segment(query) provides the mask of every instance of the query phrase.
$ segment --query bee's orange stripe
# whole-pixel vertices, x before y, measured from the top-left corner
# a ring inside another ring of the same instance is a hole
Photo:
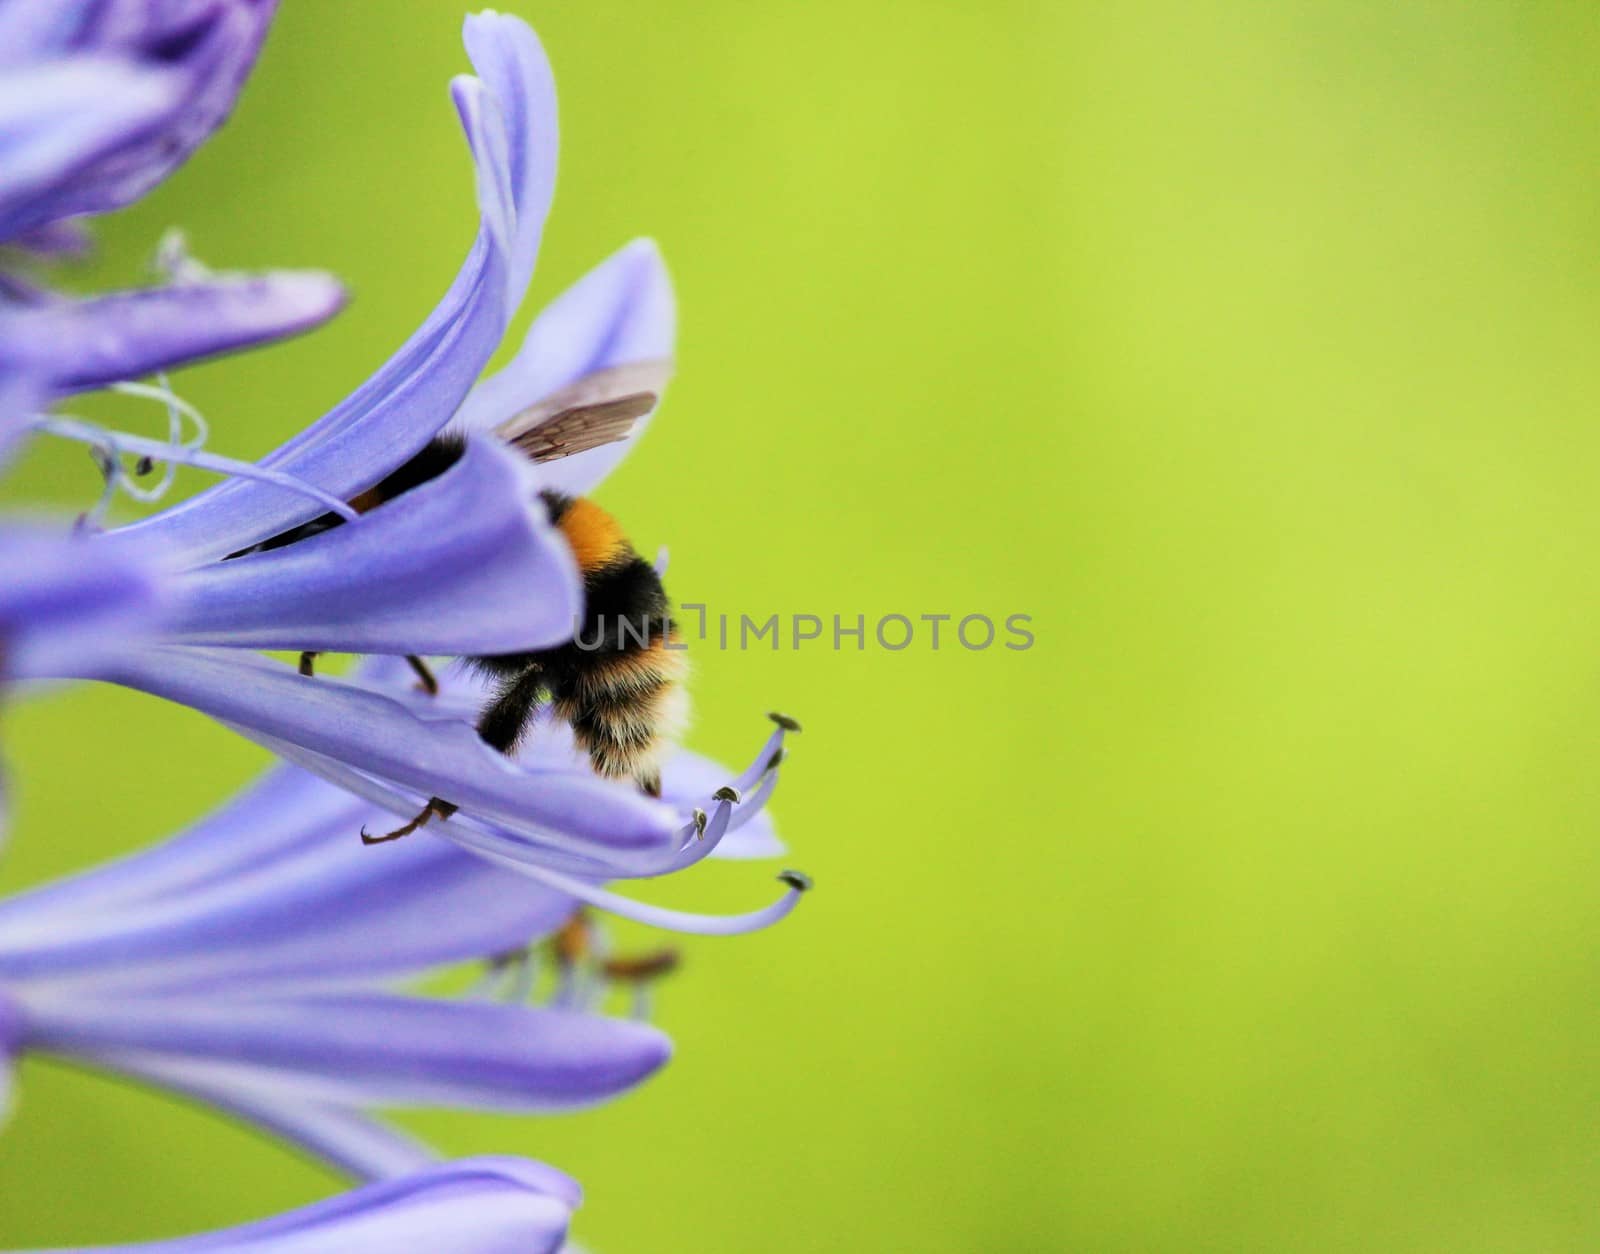
[[[628,556],[633,551],[618,523],[607,513],[588,499],[580,498],[573,501],[564,512],[558,525],[571,548],[581,571],[587,573],[600,568],[620,557]]]

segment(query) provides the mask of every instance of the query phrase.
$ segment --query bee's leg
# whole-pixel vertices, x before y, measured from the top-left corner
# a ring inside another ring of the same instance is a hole
[[[531,666],[509,685],[485,710],[478,723],[479,736],[498,751],[511,753],[537,709],[542,689],[542,676],[536,666]],[[369,835],[363,827],[361,834],[363,844],[369,845],[388,842],[408,835],[427,824],[434,815],[447,820],[459,807],[434,796],[413,819],[399,828],[378,836]],[[433,677],[419,658],[408,658],[420,674],[430,681]]]
[[[539,708],[545,685],[543,673],[537,666],[531,666],[505,687],[481,714],[477,727],[480,738],[501,753],[512,753]]]
[[[299,674],[306,677],[314,677],[314,661],[320,654],[315,651],[302,651],[299,658]]]
[[[636,778],[642,792],[646,795],[653,798],[660,798],[662,794],[660,776],[658,771],[652,771]]]
[[[430,696],[438,696],[439,688],[438,681],[430,668],[423,658],[415,655],[407,655],[406,659],[417,676],[422,690]]]
[[[413,819],[399,828],[377,836],[369,835],[364,826],[360,834],[363,845],[372,845],[397,840],[424,826],[436,815],[442,819],[447,819],[459,808],[434,796]]]

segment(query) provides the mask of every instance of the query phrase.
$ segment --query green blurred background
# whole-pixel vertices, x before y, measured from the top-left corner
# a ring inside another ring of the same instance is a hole
[[[546,40],[562,90],[563,174],[527,316],[546,298],[637,233],[661,240],[682,300],[681,373],[650,437],[601,493],[647,552],[670,543],[674,594],[738,614],[1031,613],[1034,649],[697,652],[695,748],[742,764],[775,707],[804,719],[775,812],[816,891],[787,925],[754,939],[697,941],[658,1003],[679,1055],[654,1083],[604,1110],[559,1119],[409,1118],[450,1152],[525,1151],[573,1171],[589,1190],[577,1234],[597,1251],[1590,1250],[1600,1247],[1600,815],[1595,496],[1600,303],[1600,9],[1561,2],[1002,3],[518,4]],[[103,227],[104,263],[83,281],[131,277],[171,223],[215,266],[324,265],[349,279],[354,305],[308,340],[181,376],[227,453],[261,454],[338,400],[411,330],[451,279],[473,227],[470,176],[445,84],[464,64],[456,3],[289,0],[235,122],[151,200]],[[46,1063],[29,1063],[0,1153],[0,1233],[8,1246],[137,1239],[237,1221],[326,1194],[333,1178],[205,1112]],[[118,691],[81,690],[5,712],[19,811],[0,886],[17,887],[153,841],[250,778],[264,755],[191,713]],[[712,866],[643,891],[673,905],[747,909],[774,890],[765,868]],[[76,505],[95,487],[79,448],[32,455],[21,491]]]

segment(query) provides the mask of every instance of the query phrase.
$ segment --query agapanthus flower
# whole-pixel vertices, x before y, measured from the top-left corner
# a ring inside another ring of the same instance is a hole
[[[373,672],[354,678],[304,677],[257,652],[266,649],[405,655],[484,655],[544,648],[570,639],[582,602],[576,563],[536,496],[545,487],[578,494],[593,488],[637,437],[535,469],[483,430],[595,370],[670,358],[675,327],[671,291],[658,255],[648,242],[631,244],[577,283],[536,320],[515,360],[494,378],[477,382],[527,287],[555,177],[554,83],[537,39],[523,22],[490,13],[467,20],[464,40],[478,75],[457,77],[451,88],[476,164],[480,224],[476,240],[453,286],[419,330],[356,393],[258,464],[176,506],[99,538],[110,550],[138,544],[160,550],[173,569],[176,598],[161,642],[71,677],[108,679],[192,706],[308,768],[405,817],[436,795],[459,809],[435,830],[575,895],[617,906],[593,885],[605,879],[660,874],[691,864],[776,762],[771,744],[729,791],[677,806],[533,755],[513,764],[478,739],[471,709],[410,700],[407,688]],[[448,471],[359,518],[344,504],[404,462],[449,424],[469,434],[465,454]],[[331,509],[348,523],[278,548],[250,550]],[[727,924],[756,927],[787,911],[802,883],[796,878],[779,904]],[[67,419],[41,419],[44,430],[81,436]],[[124,438],[128,451],[162,451]]]
[[[81,1254],[227,1254],[393,1254],[397,1251],[448,1251],[452,1254],[553,1254],[562,1249],[571,1213],[581,1199],[581,1190],[568,1176],[535,1162],[505,1156],[487,1156],[444,1163],[403,1178],[369,1185],[333,1198],[243,1226],[177,1239],[117,1246],[73,1247]]]
[[[156,0],[95,0],[91,3],[42,3],[38,0],[0,0],[0,240],[13,262],[0,271],[0,341],[11,359],[26,362],[56,393],[96,387],[305,329],[334,314],[344,299],[338,283],[320,273],[282,271],[255,276],[212,276],[188,265],[165,285],[79,300],[58,295],[27,280],[18,262],[83,249],[82,216],[127,206],[172,172],[225,119],[255,59],[272,17],[276,0],[199,0],[179,5]]]
[[[373,854],[349,836],[377,815],[372,805],[293,766],[283,766],[213,814],[160,845],[0,902],[0,1090],[12,1059],[24,1050],[51,1053],[179,1091],[260,1124],[361,1178],[398,1175],[431,1160],[427,1150],[368,1112],[371,1106],[431,1105],[513,1111],[561,1111],[609,1098],[652,1074],[670,1052],[666,1038],[644,1023],[597,1014],[594,1003],[608,981],[605,963],[571,957],[535,1006],[529,946],[574,919],[575,898],[528,882],[447,842],[419,839]],[[502,985],[495,997],[438,998],[394,991],[394,985],[446,964],[493,959]],[[720,856],[768,856],[780,847],[765,815],[749,808],[742,829],[706,843]],[[663,787],[677,799],[701,794],[720,771],[706,760],[682,751],[667,766]],[[555,764],[555,745],[534,749]]]
[[[14,436],[6,415],[26,411],[30,429],[94,446],[110,493],[135,489],[123,456],[225,473],[227,481],[137,523],[102,533],[98,506],[71,528],[0,525],[0,678],[94,678],[191,705],[288,760],[238,800],[156,848],[0,902],[0,1101],[21,1053],[51,1053],[203,1100],[304,1147],[354,1175],[392,1183],[244,1229],[129,1249],[558,1249],[577,1193],[558,1173],[506,1159],[433,1167],[428,1149],[375,1116],[374,1107],[447,1106],[510,1111],[561,1110],[603,1100],[640,1082],[667,1058],[667,1039],[644,1022],[601,1013],[608,986],[639,983],[663,962],[608,959],[583,911],[593,905],[671,929],[733,934],[783,918],[808,883],[789,871],[781,899],[748,914],[712,918],[638,904],[603,885],[670,873],[712,856],[767,856],[779,848],[765,813],[794,723],[783,717],[737,776],[683,751],[665,763],[659,800],[597,777],[565,725],[544,717],[513,756],[494,752],[474,730],[486,694],[471,674],[448,673],[442,691],[416,692],[401,658],[521,653],[570,640],[583,606],[579,572],[539,493],[591,491],[639,436],[536,469],[491,434],[502,421],[599,370],[669,361],[675,332],[672,293],[654,246],[637,241],[597,268],[542,313],[506,370],[479,381],[527,289],[554,183],[554,85],[537,40],[523,23],[488,12],[467,20],[465,39],[476,73],[451,84],[476,167],[479,232],[455,283],[413,336],[347,400],[256,465],[228,460],[181,436],[181,418],[200,419],[169,387],[133,377],[309,325],[338,305],[338,290],[321,277],[214,278],[174,251],[165,287],[74,302],[29,285],[14,268],[0,276],[0,351],[26,385],[0,400],[0,455]],[[0,239],[17,257],[70,246],[76,217],[125,204],[168,173],[224,118],[256,52],[273,6],[251,0],[110,0],[35,8],[0,0]],[[69,392],[106,385],[164,402],[171,427],[166,441],[106,432],[58,409]],[[464,435],[464,452],[444,473],[363,514],[348,504],[450,426]],[[371,852],[353,836],[385,812],[409,817],[429,797],[449,797],[452,814],[423,837]],[[446,964],[488,960],[488,982],[464,997],[423,996],[397,987]],[[301,676],[263,649],[376,655],[350,676]],[[289,544],[271,542],[327,513],[343,520]],[[551,979],[535,979],[532,943],[550,937]]]

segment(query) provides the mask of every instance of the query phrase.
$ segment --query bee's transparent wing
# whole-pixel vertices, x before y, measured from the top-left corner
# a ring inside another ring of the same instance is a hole
[[[494,428],[496,434],[536,462],[551,461],[627,438],[637,421],[654,409],[673,367],[669,358],[614,366],[592,372],[553,393]]]

